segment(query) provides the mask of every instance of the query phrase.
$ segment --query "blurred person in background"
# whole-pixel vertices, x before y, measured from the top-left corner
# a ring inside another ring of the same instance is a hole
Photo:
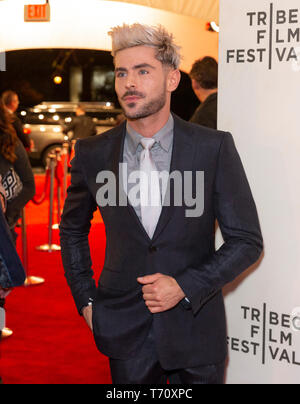
[[[196,61],[193,65],[190,74],[193,89],[197,97],[201,103],[190,120],[190,122],[215,129],[217,129],[217,114],[218,88],[218,64],[214,58],[210,57],[206,57]]]
[[[19,106],[19,98],[17,94],[13,91],[9,90],[2,94],[2,103],[6,111],[11,115],[12,119],[12,124],[16,132],[17,136],[18,136],[27,152],[29,152],[33,149],[34,145],[28,134],[24,133],[24,130],[22,122],[16,114],[16,112]]]
[[[32,199],[35,194],[35,184],[32,170],[28,156],[21,142],[18,138],[15,130],[11,122],[11,117],[6,111],[3,106],[0,105],[0,172],[2,185],[5,190],[5,195],[7,204],[6,209],[6,219],[10,228],[14,240],[16,241],[17,236],[14,229],[21,215],[22,210],[28,202]]]
[[[85,109],[82,105],[78,105],[76,111],[76,116],[68,126],[64,129],[63,133],[68,134],[68,132],[72,131],[73,133],[73,138],[71,139],[79,139],[86,138],[92,136],[97,135],[97,131],[96,126],[91,117],[87,116],[86,115]]]
[[[5,298],[9,292],[7,289],[15,285],[8,286],[11,279],[8,275],[8,268],[6,268],[5,259],[4,255],[9,258],[10,264],[13,261],[14,247],[16,243],[17,235],[15,231],[15,227],[21,215],[21,211],[25,206],[33,197],[35,193],[35,184],[32,170],[27,153],[17,135],[12,123],[12,117],[0,103],[0,195],[1,221],[0,234],[1,238],[0,253],[0,307],[2,315],[4,311]],[[17,270],[16,263],[11,270]],[[5,212],[5,221],[3,216]]]

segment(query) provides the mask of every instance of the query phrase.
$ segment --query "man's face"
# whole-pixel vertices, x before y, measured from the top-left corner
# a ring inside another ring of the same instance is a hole
[[[161,110],[165,106],[170,94],[168,90],[168,76],[171,69],[164,67],[162,63],[155,58],[155,49],[147,46],[138,46],[117,52],[115,59],[115,71],[116,75],[115,86],[119,101],[123,109],[125,114],[128,119],[141,119],[155,114]]]

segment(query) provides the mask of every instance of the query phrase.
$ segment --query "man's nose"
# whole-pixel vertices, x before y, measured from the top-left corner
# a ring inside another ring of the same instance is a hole
[[[126,88],[128,89],[132,88],[136,88],[136,81],[134,75],[130,74],[128,74],[126,82]]]

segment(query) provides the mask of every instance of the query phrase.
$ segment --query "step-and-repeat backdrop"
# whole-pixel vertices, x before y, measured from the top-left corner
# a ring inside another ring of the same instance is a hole
[[[299,0],[221,0],[220,43],[219,122],[219,128],[232,133],[244,164],[258,208],[265,244],[264,256],[261,262],[249,270],[235,282],[225,289],[228,324],[228,344],[230,356],[226,383],[300,383],[300,377],[300,5]]]

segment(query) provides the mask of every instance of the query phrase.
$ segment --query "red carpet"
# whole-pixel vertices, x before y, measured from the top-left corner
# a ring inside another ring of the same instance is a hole
[[[8,296],[6,305],[7,315],[7,326],[13,330],[13,336],[1,342],[0,376],[5,384],[106,384],[111,382],[108,359],[99,353],[93,341],[93,336],[77,312],[64,276],[60,253],[38,252],[34,247],[48,243],[47,239],[48,201],[37,207],[31,201],[26,209],[29,259],[28,275],[44,277],[45,281],[44,285],[17,288]],[[97,213],[90,237],[91,248],[96,280],[102,266],[105,248],[105,235],[101,217]],[[41,195],[44,176],[36,176],[37,194]],[[59,243],[57,229],[54,233],[54,243]],[[18,245],[18,250],[21,256],[21,239],[19,236]]]

